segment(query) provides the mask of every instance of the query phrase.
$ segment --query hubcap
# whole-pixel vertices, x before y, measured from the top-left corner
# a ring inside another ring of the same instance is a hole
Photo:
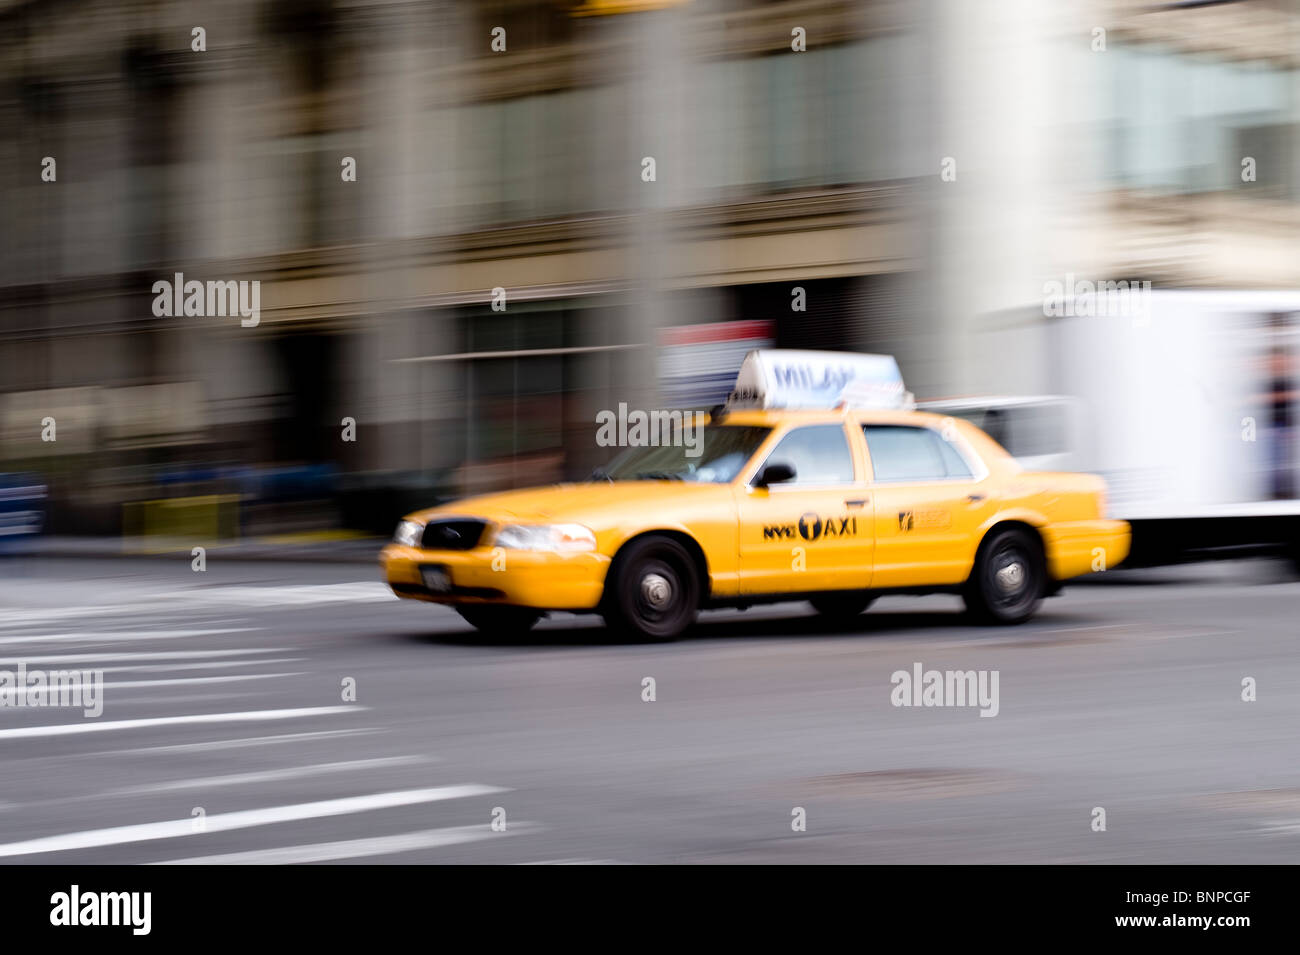
[[[641,579],[640,586],[642,597],[648,606],[657,610],[661,609],[668,605],[672,597],[672,587],[668,579],[657,573],[648,573]]]
[[[999,587],[1003,593],[1010,594],[1022,587],[1025,579],[1025,567],[1019,560],[1012,558],[997,570],[995,576]]]

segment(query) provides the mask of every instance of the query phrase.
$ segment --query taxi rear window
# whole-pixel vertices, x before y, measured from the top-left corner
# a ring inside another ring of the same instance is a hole
[[[884,425],[865,425],[863,429],[867,442],[875,481],[919,481],[970,478],[972,474],[969,466],[952,445],[932,429],[923,427]]]

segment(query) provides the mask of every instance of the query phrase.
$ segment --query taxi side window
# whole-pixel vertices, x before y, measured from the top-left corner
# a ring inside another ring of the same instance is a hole
[[[765,464],[784,463],[793,466],[795,473],[794,479],[779,486],[804,485],[846,484],[854,482],[853,461],[844,429],[840,424],[804,426],[793,430],[785,436],[767,458]]]
[[[874,480],[878,482],[901,481],[921,481],[969,478],[973,476],[970,467],[954,447],[934,430],[922,427],[887,425],[865,425],[863,429],[867,442],[874,474]]]

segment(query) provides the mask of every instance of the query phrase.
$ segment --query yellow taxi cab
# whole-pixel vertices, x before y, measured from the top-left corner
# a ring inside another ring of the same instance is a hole
[[[993,440],[966,420],[916,411],[889,356],[766,350],[747,355],[728,405],[714,412],[692,438],[629,448],[588,481],[469,498],[406,516],[381,556],[388,583],[398,596],[453,606],[473,626],[488,632],[525,631],[548,611],[598,612],[612,629],[643,639],[672,639],[691,626],[699,609],[807,599],[819,613],[851,619],[884,594],[959,593],[974,616],[991,623],[1020,624],[1069,578],[1115,566],[1129,553],[1129,525],[1106,518],[1105,483],[1096,475],[1027,471]]]

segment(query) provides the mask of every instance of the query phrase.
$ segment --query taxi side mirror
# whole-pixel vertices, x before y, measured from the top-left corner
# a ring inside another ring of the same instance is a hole
[[[765,466],[756,479],[755,486],[760,487],[768,487],[769,485],[788,482],[794,479],[796,475],[795,468],[790,464],[782,462],[775,462]]]

